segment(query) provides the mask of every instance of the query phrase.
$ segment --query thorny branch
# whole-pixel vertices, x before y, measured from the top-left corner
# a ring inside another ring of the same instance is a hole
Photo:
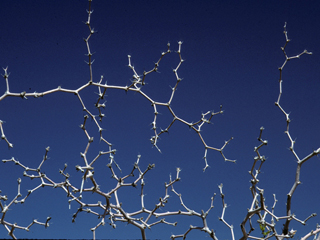
[[[40,222],[35,219],[26,227],[21,226],[16,223],[12,223],[5,220],[5,217],[13,203],[23,203],[25,199],[23,199],[19,201],[18,199],[22,197],[22,193],[21,195],[20,190],[21,179],[20,178],[17,180],[18,184],[18,192],[16,196],[14,197],[8,205],[2,203],[4,202],[1,201],[7,201],[8,197],[5,195],[0,195],[0,204],[1,214],[0,224],[1,224],[5,227],[8,232],[9,236],[10,236],[14,239],[17,239],[13,232],[14,232],[15,229],[20,229],[24,230],[29,231],[31,226],[35,224],[42,225],[46,227],[46,229],[49,225],[49,221],[52,217],[48,217],[45,223]]]
[[[313,53],[306,50],[295,56],[289,57],[288,56],[285,50],[287,45],[290,41],[288,37],[286,28],[286,24],[285,22],[284,28],[284,32],[286,40],[286,41],[285,45],[280,49],[282,50],[285,57],[285,61],[279,69],[280,74],[279,79],[279,94],[277,102],[275,104],[281,111],[285,116],[286,120],[287,127],[285,133],[287,136],[291,144],[290,148],[289,148],[292,153],[296,159],[297,161],[297,165],[295,181],[290,191],[287,195],[287,211],[286,209],[287,216],[292,216],[291,209],[291,202],[293,194],[297,187],[301,182],[300,181],[300,173],[302,164],[313,157],[319,154],[320,152],[320,148],[319,148],[311,153],[307,156],[302,159],[301,160],[295,151],[294,148],[295,141],[293,140],[289,131],[289,125],[291,121],[289,117],[289,114],[282,108],[280,104],[280,100],[282,95],[282,83],[283,81],[282,76],[283,70],[285,66],[288,62],[289,60],[299,58],[304,54],[312,55],[311,54]],[[294,219],[295,218],[287,218],[287,219],[282,232],[283,235],[287,235],[289,232],[289,227],[290,221]]]
[[[296,230],[289,230],[290,221],[294,220],[304,225],[307,223],[305,222],[316,215],[314,212],[304,220],[297,219],[291,210],[291,202],[293,194],[300,182],[300,177],[301,165],[308,160],[320,153],[320,148],[314,151],[302,159],[299,158],[294,149],[294,145],[295,143],[290,134],[289,129],[290,120],[289,115],[280,105],[280,101],[282,94],[282,78],[283,70],[288,61],[292,59],[300,58],[301,55],[306,54],[313,54],[305,50],[296,56],[288,57],[288,56],[285,50],[287,45],[290,41],[288,38],[285,22],[284,29],[284,34],[286,39],[286,43],[281,49],[285,57],[285,61],[279,69],[280,73],[279,84],[279,94],[277,102],[275,104],[286,117],[287,128],[285,132],[291,144],[290,149],[297,161],[297,167],[295,181],[290,191],[287,195],[286,211],[286,215],[278,218],[275,214],[275,207],[277,200],[274,193],[274,203],[270,212],[265,204],[264,191],[257,186],[259,182],[258,176],[260,172],[262,165],[266,160],[266,158],[260,154],[259,150],[263,146],[267,145],[267,141],[262,139],[262,133],[264,129],[262,126],[260,129],[260,134],[257,140],[262,143],[254,149],[257,155],[254,159],[253,166],[249,172],[252,178],[251,181],[251,185],[250,189],[252,194],[253,200],[250,208],[245,218],[241,224],[241,228],[243,236],[240,240],[244,240],[249,238],[254,239],[266,239],[274,237],[278,240],[281,240],[285,238],[291,238],[296,234]],[[262,237],[253,236],[252,233],[255,230],[252,225],[253,216],[258,216],[257,222],[261,230]],[[276,229],[276,222],[283,219],[286,221],[283,225],[282,234],[278,233]],[[319,231],[317,226],[317,230],[313,231],[301,239],[305,239],[313,235],[316,235]],[[248,221],[250,226],[249,232],[246,230],[245,226]],[[269,215],[270,217],[270,221],[266,220]],[[260,165],[256,166],[259,161]]]
[[[62,188],[69,199],[69,204],[74,201],[80,205],[76,213],[73,214],[73,223],[80,212],[86,212],[95,215],[101,220],[95,227],[91,228],[95,240],[95,233],[97,228],[104,225],[107,221],[114,228],[116,228],[116,222],[126,222],[140,228],[142,235],[142,239],[146,239],[146,230],[157,224],[164,224],[176,226],[178,222],[172,223],[165,221],[164,217],[169,216],[178,215],[195,216],[201,218],[203,223],[203,227],[191,227],[185,234],[179,235],[172,235],[171,238],[174,239],[181,237],[185,237],[191,230],[196,229],[206,232],[214,239],[216,239],[214,231],[209,229],[206,218],[213,206],[213,202],[214,198],[212,196],[210,208],[205,212],[199,213],[188,208],[183,202],[181,194],[177,193],[172,185],[180,180],[179,174],[181,170],[177,167],[177,174],[175,180],[170,179],[169,183],[165,183],[165,193],[164,197],[160,197],[158,202],[153,209],[146,209],[144,202],[144,194],[143,190],[144,184],[144,175],[156,166],[153,164],[148,166],[145,171],[141,171],[139,166],[140,154],[137,160],[133,167],[132,171],[127,175],[120,178],[115,175],[112,164],[107,164],[111,172],[112,176],[116,181],[115,187],[108,192],[101,191],[94,177],[94,173],[89,170],[83,172],[87,172],[85,178],[91,180],[93,186],[89,188],[84,188],[83,180],[80,188],[75,187],[69,180],[69,175],[66,171],[67,166],[62,170],[60,170],[60,174],[64,176],[65,180],[59,183],[55,182],[42,172],[40,168],[30,168],[25,166],[13,158],[2,162],[11,162],[25,169],[24,176],[34,179],[40,179],[40,184],[27,192],[29,193],[22,199],[18,201],[17,198],[21,197],[20,190],[20,184],[21,180],[19,178],[19,188],[17,197],[2,211],[5,211],[14,203],[24,203],[29,196],[35,191],[42,187]],[[129,187],[136,187],[138,182],[140,182],[141,188],[141,209],[134,212],[126,212],[118,197],[118,192],[120,188]],[[158,213],[157,210],[164,207],[171,196],[167,193],[169,188],[179,197],[181,204],[186,211],[181,210],[170,212]],[[86,203],[82,194],[86,192],[90,192],[100,195],[105,202],[99,201],[95,203]],[[134,177],[136,172],[138,172],[137,177],[133,180],[127,182],[127,179]],[[45,157],[41,164],[47,159],[46,156],[48,151],[47,147]],[[150,217],[162,219],[155,221]],[[147,218],[141,217],[142,213],[146,215]],[[6,200],[4,195],[1,199]],[[14,226],[17,228],[23,228],[19,226]],[[10,226],[5,221],[4,224]],[[44,225],[36,221],[35,223]],[[35,174],[28,173],[33,171]],[[49,225],[46,221],[46,227]],[[1,217],[4,219],[4,215]]]
[[[96,215],[100,220],[98,224],[91,228],[94,240],[96,236],[96,230],[107,222],[116,229],[116,222],[124,222],[140,228],[142,239],[146,239],[146,230],[157,224],[165,224],[174,226],[178,223],[167,222],[164,217],[175,215],[195,216],[202,219],[202,226],[190,226],[185,233],[177,235],[171,235],[171,239],[184,238],[193,230],[199,230],[205,232],[213,239],[218,240],[213,229],[208,228],[207,217],[213,206],[214,197],[211,198],[211,204],[208,210],[200,213],[186,206],[180,194],[173,187],[180,179],[179,174],[181,169],[177,167],[177,175],[173,181],[170,175],[170,183],[165,183],[164,196],[159,198],[158,202],[153,209],[146,209],[144,199],[144,176],[156,166],[151,164],[142,172],[139,163],[141,156],[139,155],[130,173],[122,177],[118,177],[115,172],[114,167],[121,169],[115,159],[116,150],[109,141],[104,138],[103,129],[98,121],[102,121],[104,115],[103,111],[105,94],[107,89],[113,89],[136,92],[140,94],[151,103],[154,113],[152,124],[153,135],[150,140],[153,146],[159,151],[158,140],[162,134],[168,132],[176,121],[181,122],[196,132],[205,148],[204,158],[205,162],[204,171],[209,166],[207,160],[207,150],[211,149],[219,152],[225,161],[236,162],[225,157],[223,151],[226,146],[233,138],[226,141],[221,148],[212,147],[208,145],[201,135],[201,128],[205,123],[210,124],[213,116],[223,113],[222,106],[218,112],[209,111],[201,115],[200,119],[195,122],[189,122],[177,116],[171,106],[178,85],[181,81],[178,71],[184,61],[181,55],[182,42],[178,42],[178,53],[179,62],[173,70],[176,79],[176,83],[167,102],[156,102],[142,90],[146,83],[146,76],[157,72],[161,61],[171,52],[169,42],[166,51],[162,53],[159,59],[151,70],[145,71],[140,75],[131,62],[131,56],[128,54],[128,66],[133,72],[132,84],[124,86],[112,85],[103,82],[103,76],[95,83],[92,66],[94,62],[92,58],[93,54],[90,49],[89,41],[95,32],[91,25],[91,16],[93,12],[91,5],[92,0],[89,0],[88,18],[85,23],[90,31],[88,37],[84,39],[87,49],[89,72],[89,82],[74,90],[59,87],[40,93],[29,93],[25,92],[17,93],[10,92],[8,67],[4,68],[3,76],[6,82],[6,92],[0,97],[0,101],[7,97],[20,97],[24,99],[31,97],[41,97],[56,92],[63,92],[75,94],[79,100],[83,110],[86,114],[80,127],[83,131],[88,140],[85,150],[81,155],[85,164],[81,166],[77,165],[76,169],[82,173],[80,188],[70,182],[70,175],[66,172],[67,164],[60,172],[64,180],[60,182],[56,182],[47,176],[41,169],[48,157],[49,147],[46,148],[44,157],[37,168],[30,168],[19,162],[13,157],[2,162],[12,162],[24,169],[24,176],[32,179],[36,179],[40,181],[39,185],[28,191],[27,195],[23,199],[20,190],[21,179],[18,179],[18,192],[8,205],[4,204],[9,198],[4,195],[0,195],[1,218],[0,222],[6,229],[11,237],[15,239],[14,229],[22,229],[28,231],[33,224],[37,224],[49,227],[49,216],[44,224],[35,220],[26,227],[13,223],[8,222],[4,219],[13,203],[24,203],[30,195],[41,187],[61,188],[67,194],[69,204],[76,202],[79,206],[72,219],[73,222],[81,211]],[[295,181],[287,196],[286,215],[278,217],[275,212],[277,200],[274,194],[274,202],[270,211],[266,205],[264,195],[264,190],[258,187],[259,179],[258,179],[262,166],[266,159],[259,151],[263,146],[267,145],[267,141],[262,139],[263,127],[261,127],[258,139],[260,145],[253,150],[257,155],[254,159],[253,165],[249,173],[252,177],[250,190],[253,198],[251,205],[241,225],[242,236],[241,240],[250,239],[267,239],[274,237],[278,240],[285,238],[292,238],[297,230],[289,230],[289,226],[292,220],[305,224],[308,220],[317,214],[312,214],[304,220],[298,219],[291,211],[291,202],[293,194],[300,182],[300,173],[302,164],[320,153],[320,147],[301,160],[293,148],[295,143],[290,134],[289,129],[290,120],[289,115],[280,105],[280,101],[282,94],[282,76],[283,70],[288,61],[297,58],[305,54],[313,54],[305,50],[296,56],[288,57],[285,50],[289,41],[285,23],[284,30],[286,42],[281,49],[285,57],[285,61],[279,69],[280,73],[279,84],[279,95],[276,104],[286,118],[287,127],[285,132],[291,144],[290,150],[297,161],[297,167]],[[115,181],[115,186],[108,192],[102,192],[94,176],[94,164],[102,155],[108,155],[110,161],[108,165],[112,177]],[[140,183],[141,192],[140,196],[141,208],[134,212],[126,212],[118,196],[118,190],[128,187],[136,187]],[[100,140],[108,145],[108,151],[100,151],[93,160],[88,159],[87,154],[93,140],[86,128],[87,119],[92,119],[99,132]],[[98,99],[95,104],[99,114],[95,115],[89,111],[79,93],[90,86],[98,87]],[[173,119],[164,130],[159,130],[157,123],[159,113],[157,106],[166,106]],[[179,199],[183,210],[157,213],[158,209],[165,207],[170,197],[169,188]],[[221,184],[219,188],[222,201],[222,213],[220,219],[231,231],[232,239],[235,239],[232,225],[227,223],[225,216],[227,206],[225,202]],[[103,201],[91,203],[85,202],[83,193],[94,193],[100,195]],[[4,121],[0,121],[1,139],[5,140],[10,149],[14,146],[5,136],[3,127]],[[253,236],[254,229],[253,225],[254,217],[259,218],[255,221],[259,224],[262,236]],[[276,231],[276,221],[285,220],[281,234]],[[316,236],[320,231],[319,225],[318,227],[302,238],[304,240],[311,236]],[[92,187],[85,187],[87,181],[92,183]],[[140,217],[143,213],[146,217]],[[160,220],[152,220],[160,217]],[[249,224],[249,230],[245,227]]]
[[[225,142],[221,148],[209,146],[201,135],[201,131],[204,124],[210,124],[213,116],[223,113],[222,106],[218,112],[209,111],[201,115],[200,120],[193,122],[189,122],[177,116],[172,108],[171,104],[178,86],[182,79],[179,75],[178,71],[184,61],[181,55],[182,41],[178,42],[178,48],[177,52],[179,61],[177,65],[173,70],[176,79],[176,83],[167,102],[158,102],[149,97],[142,89],[145,85],[147,76],[158,71],[160,63],[166,55],[171,53],[170,44],[167,44],[167,50],[163,52],[153,68],[149,71],[145,71],[140,75],[131,63],[131,55],[128,56],[128,67],[133,71],[133,79],[131,84],[125,86],[111,85],[103,83],[103,76],[95,83],[92,68],[94,61],[89,42],[92,36],[95,32],[91,25],[91,19],[93,11],[91,6],[92,0],[89,0],[88,18],[85,23],[88,27],[89,31],[89,35],[84,39],[87,49],[88,62],[86,62],[89,67],[89,81],[75,90],[59,87],[40,93],[36,92],[30,93],[24,91],[20,93],[14,93],[10,91],[8,67],[4,68],[4,78],[6,82],[6,92],[0,97],[0,101],[8,97],[19,97],[26,99],[29,97],[42,97],[57,92],[62,92],[74,94],[78,99],[85,114],[83,123],[79,126],[84,132],[88,140],[85,150],[81,153],[84,163],[82,166],[77,165],[75,169],[82,173],[82,180],[79,188],[72,184],[69,178],[70,176],[66,171],[67,165],[59,172],[65,179],[60,182],[56,182],[50,178],[42,171],[42,167],[47,158],[50,147],[46,148],[45,156],[37,168],[30,168],[21,163],[14,158],[1,161],[5,162],[12,162],[24,169],[24,176],[33,179],[37,179],[40,181],[39,185],[28,191],[27,195],[23,199],[17,200],[23,196],[20,193],[20,179],[18,185],[19,189],[18,194],[8,206],[4,205],[0,201],[2,212],[1,224],[8,230],[10,236],[14,237],[13,230],[17,228],[28,230],[30,226],[35,223],[48,227],[48,219],[45,224],[35,221],[26,228],[13,224],[9,223],[4,220],[8,209],[13,203],[24,203],[29,196],[35,191],[42,187],[60,188],[66,192],[69,202],[77,202],[80,206],[74,215],[72,220],[74,221],[79,213],[84,211],[98,216],[101,220],[95,227],[91,228],[94,239],[96,229],[104,224],[109,218],[110,225],[115,228],[116,226],[115,222],[126,222],[139,228],[143,239],[146,238],[145,230],[156,224],[162,223],[175,226],[177,224],[167,222],[164,218],[159,221],[152,222],[151,217],[162,217],[172,215],[194,215],[201,218],[203,222],[203,227],[190,227],[189,232],[193,229],[198,229],[208,233],[211,237],[215,239],[213,230],[209,230],[206,220],[206,216],[213,207],[212,203],[208,211],[201,214],[187,208],[183,203],[181,195],[174,190],[173,184],[179,181],[179,175],[180,169],[177,169],[177,178],[165,185],[165,196],[161,198],[155,208],[151,210],[146,209],[144,202],[143,192],[144,182],[144,175],[156,165],[150,164],[143,173],[139,166],[140,155],[131,173],[123,177],[118,177],[115,173],[113,166],[116,166],[121,172],[121,168],[115,160],[116,149],[113,148],[111,143],[103,137],[103,129],[98,121],[102,121],[104,116],[103,109],[105,105],[104,101],[105,95],[107,89],[113,89],[136,92],[142,95],[146,100],[150,102],[154,112],[152,124],[153,135],[150,140],[153,146],[159,151],[158,142],[160,136],[164,133],[168,132],[175,122],[181,122],[196,132],[205,148],[205,152],[204,156],[205,164],[204,171],[209,166],[207,160],[207,151],[210,149],[220,152],[225,161],[236,162],[226,158],[223,151],[232,138]],[[115,187],[108,192],[101,191],[97,182],[94,177],[94,165],[102,155],[108,155],[110,160],[108,166],[111,172],[112,176],[117,182]],[[141,187],[141,209],[135,212],[130,213],[125,211],[122,206],[117,193],[121,187],[136,187],[140,181]],[[100,151],[94,159],[90,160],[87,156],[91,144],[94,140],[86,129],[87,119],[91,118],[99,131],[100,141],[108,145],[108,151]],[[81,97],[80,92],[90,86],[94,86],[98,88],[98,99],[94,105],[100,114],[96,115],[89,111]],[[169,198],[168,189],[170,186],[173,192],[180,198],[181,203],[187,211],[181,211],[161,213],[157,213],[158,207],[164,207]],[[164,130],[159,130],[157,123],[159,113],[157,109],[158,106],[166,106],[173,119]],[[96,203],[85,203],[83,193],[90,192],[100,195],[104,201],[104,204],[100,201]],[[5,139],[10,149],[13,145],[4,134],[3,123],[0,119],[1,139]],[[85,184],[87,180],[91,181],[92,187],[86,189]],[[139,175],[132,181],[127,182],[130,176],[132,178],[137,171]],[[148,214],[145,220],[141,217],[135,217],[143,213]],[[0,200],[5,201],[8,199],[4,196],[1,196]],[[177,238],[180,236],[174,236],[171,238]],[[93,212],[92,208],[98,209]],[[111,202],[112,197],[115,202]]]

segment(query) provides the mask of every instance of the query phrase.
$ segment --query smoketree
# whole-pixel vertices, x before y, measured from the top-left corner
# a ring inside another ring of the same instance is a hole
[[[95,30],[94,18],[99,18],[94,10],[96,2],[89,1],[86,19],[82,25],[86,35],[82,42],[86,56],[85,62],[71,62],[59,62],[74,51],[58,54],[55,62],[50,63],[48,69],[54,68],[59,79],[52,79],[45,84],[31,79],[26,82],[35,84],[27,88],[22,79],[17,79],[11,65],[3,67],[2,93],[0,100],[3,106],[0,117],[1,145],[0,223],[8,237],[17,238],[21,236],[32,237],[39,232],[46,236],[58,231],[57,238],[83,236],[85,230],[94,238],[168,238],[175,239],[210,238],[251,239],[318,238],[317,209],[302,204],[304,198],[317,198],[312,182],[317,180],[315,173],[304,165],[316,167],[320,150],[319,141],[314,141],[303,150],[296,150],[297,142],[294,132],[298,126],[291,122],[290,112],[295,110],[285,97],[290,94],[290,64],[295,63],[299,69],[299,61],[314,57],[310,51],[303,50],[292,55],[296,48],[290,41],[286,22],[283,28],[281,53],[284,60],[274,59],[280,66],[272,84],[275,104],[273,116],[276,131],[262,126],[265,120],[251,113],[245,113],[246,117],[256,119],[252,127],[255,135],[249,133],[250,141],[245,136],[248,130],[238,131],[236,127],[246,128],[247,123],[233,119],[225,121],[229,111],[224,102],[213,102],[209,94],[215,89],[207,81],[221,81],[213,76],[205,80],[201,75],[203,70],[192,69],[184,55],[185,43],[181,40],[163,43],[162,51],[149,58],[149,54],[138,56],[133,52],[121,57],[124,66],[114,67],[116,60],[110,59],[105,63],[98,63],[100,51],[111,51],[113,47],[107,43],[94,45],[106,29]],[[268,111],[259,101],[264,98],[265,85],[259,91],[255,112]],[[270,146],[276,146],[275,140],[279,140],[279,146],[289,153],[284,157],[277,150],[269,157]],[[30,61],[35,69],[39,60],[40,68],[47,60],[32,58],[34,50],[30,50]],[[204,106],[211,105],[209,109],[194,109],[199,97]],[[310,179],[311,187],[301,185],[303,178]],[[197,79],[190,78],[187,71],[197,71]],[[311,96],[302,94],[297,97],[303,106],[304,98]],[[227,105],[242,101],[231,96],[226,96],[232,100]],[[58,28],[66,35],[68,24]],[[240,142],[246,142],[249,149],[243,150]],[[242,157],[243,152],[253,150],[253,154]],[[251,87],[240,87],[239,91],[249,91]],[[316,117],[313,112],[303,113],[309,117]],[[76,65],[76,69],[71,73],[66,69]],[[301,142],[307,142],[308,137],[306,133]],[[148,64],[142,67],[140,61]],[[145,32],[142,38],[151,33]],[[43,79],[54,77],[49,75]]]

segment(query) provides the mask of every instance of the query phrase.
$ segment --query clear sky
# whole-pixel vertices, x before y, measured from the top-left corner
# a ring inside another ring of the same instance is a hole
[[[150,143],[154,114],[150,102],[137,93],[114,89],[107,89],[103,121],[104,135],[117,151],[115,159],[123,171],[115,173],[120,176],[130,173],[138,154],[141,154],[140,164],[142,171],[152,162],[157,166],[145,175],[145,206],[151,210],[164,194],[164,182],[169,182],[169,174],[175,176],[177,167],[181,168],[181,181],[174,184],[176,192],[181,193],[185,204],[198,212],[209,209],[211,196],[217,193],[207,220],[210,228],[215,230],[218,239],[231,239],[230,231],[219,219],[223,210],[218,185],[222,183],[227,205],[225,219],[229,224],[233,224],[236,238],[241,238],[240,224],[251,204],[250,179],[248,172],[251,168],[260,127],[264,126],[263,138],[269,143],[260,151],[267,159],[259,176],[259,187],[265,189],[266,204],[271,208],[275,193],[278,200],[275,210],[277,216],[285,215],[286,196],[294,182],[296,162],[289,150],[290,142],[284,133],[286,126],[285,117],[275,105],[279,92],[279,69],[285,59],[281,49],[285,42],[283,27],[286,21],[290,42],[286,49],[289,56],[298,54],[305,49],[314,53],[289,62],[283,73],[283,92],[281,103],[284,109],[291,114],[290,132],[296,141],[295,152],[302,158],[320,147],[319,122],[320,5],[318,1],[107,1],[93,0],[91,25],[97,32],[91,37],[90,46],[94,53],[93,80],[98,83],[102,74],[107,84],[123,86],[131,83],[133,73],[128,67],[127,55],[131,55],[131,60],[138,74],[151,70],[170,41],[172,52],[160,61],[159,72],[147,76],[143,91],[156,101],[167,103],[176,81],[173,70],[179,62],[178,42],[182,41],[181,56],[185,60],[177,72],[182,79],[172,101],[172,108],[178,116],[189,122],[197,122],[202,114],[210,110],[219,111],[221,104],[225,113],[213,117],[212,124],[203,126],[201,133],[208,145],[219,148],[231,137],[235,137],[224,150],[225,157],[237,160],[236,164],[225,162],[218,152],[210,150],[206,156],[210,167],[204,172],[204,147],[197,135],[184,124],[174,123],[168,134],[162,134],[158,144],[161,154]],[[84,0],[70,1],[11,1],[1,1],[0,67],[8,67],[10,92],[42,92],[59,86],[74,90],[88,82],[89,76],[87,50],[84,40],[89,33],[86,25],[88,2]],[[37,99],[6,98],[0,102],[0,114],[6,136],[15,146],[9,150],[5,141],[0,141],[0,159],[14,158],[30,168],[37,168],[41,161],[48,145],[51,149],[41,170],[57,183],[64,180],[59,171],[67,163],[71,183],[80,188],[82,174],[75,171],[75,165],[84,165],[80,153],[86,149],[87,138],[79,127],[83,122],[82,106],[74,94],[59,92]],[[16,236],[22,238],[92,238],[90,228],[99,223],[97,217],[81,212],[74,223],[70,221],[79,206],[72,202],[70,211],[65,192],[61,189],[41,188],[30,195],[25,204],[12,206],[5,219],[26,227],[34,218],[43,221],[51,215],[50,227],[34,226],[29,231],[15,230]],[[304,219],[314,212],[320,213],[319,159],[315,157],[302,166],[301,183],[293,197],[292,210],[299,219]],[[23,169],[11,163],[0,162],[0,189],[3,195],[8,195],[7,205],[17,194],[17,178],[22,178],[21,189],[22,196],[39,184],[37,178],[31,181],[23,176]],[[149,239],[169,239],[170,235],[184,233],[190,225],[201,225],[201,221],[193,217],[179,216],[165,218],[171,222],[178,222],[178,226],[157,225],[146,232]],[[117,229],[111,229],[106,218],[106,225],[97,230],[96,237],[106,239],[138,239],[141,231],[130,224],[117,223]],[[108,156],[104,156],[95,163],[95,176],[102,190],[109,191],[117,184],[106,165],[109,161]],[[140,187],[119,190],[119,197],[126,211],[140,210]],[[91,160],[102,150],[108,151],[107,145],[99,141],[99,134],[92,120],[88,120],[88,131],[95,138],[87,158]],[[96,115],[97,87],[90,86],[80,93],[88,109]],[[307,222],[306,227],[293,221],[289,227],[299,230],[295,237],[303,237],[320,222],[320,217],[315,217]],[[173,119],[165,107],[159,107],[157,127],[164,130]],[[183,210],[177,197],[171,192],[169,202],[159,212]],[[207,239],[207,234],[192,230],[188,239]],[[0,96],[7,90],[3,77],[0,83]],[[90,194],[84,197],[90,201],[104,200]],[[7,231],[1,226],[0,238],[8,238]],[[278,222],[276,231],[281,232],[283,222]],[[261,236],[259,228],[254,235]]]

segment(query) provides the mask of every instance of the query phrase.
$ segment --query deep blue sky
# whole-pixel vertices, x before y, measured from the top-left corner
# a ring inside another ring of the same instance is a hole
[[[203,173],[204,162],[203,158],[204,148],[198,137],[183,124],[175,123],[168,135],[162,135],[159,145],[162,155],[149,142],[152,133],[153,110],[148,101],[139,95],[118,90],[108,90],[104,121],[102,125],[106,139],[118,150],[115,158],[123,170],[123,174],[129,173],[138,154],[143,155],[140,161],[142,170],[150,163],[155,163],[157,167],[146,175],[145,198],[146,206],[151,209],[164,194],[164,182],[169,181],[169,173],[175,174],[176,167],[182,168],[181,181],[175,185],[175,190],[182,194],[185,204],[198,212],[209,209],[211,195],[219,192],[218,185],[224,183],[225,202],[229,205],[225,217],[229,224],[234,224],[236,239],[241,237],[240,224],[251,204],[250,179],[248,172],[251,168],[260,127],[265,126],[263,137],[270,143],[260,151],[268,158],[260,175],[259,187],[264,188],[267,205],[271,207],[273,203],[273,192],[277,195],[276,215],[281,216],[285,214],[286,195],[294,182],[296,163],[288,148],[290,144],[284,133],[286,125],[283,114],[274,105],[279,93],[279,68],[285,60],[280,48],[285,42],[282,25],[287,22],[288,37],[292,40],[286,48],[288,55],[295,55],[306,49],[314,53],[288,63],[284,70],[283,94],[281,103],[285,110],[291,113],[291,133],[296,142],[295,149],[301,158],[320,147],[319,124],[319,99],[320,27],[319,2],[315,1],[103,1],[93,0],[92,26],[97,32],[89,43],[94,54],[93,73],[94,81],[99,81],[101,74],[109,84],[124,86],[129,83],[133,72],[127,67],[129,54],[138,73],[151,70],[169,41],[174,52],[178,49],[178,41],[182,41],[182,57],[185,61],[179,70],[179,76],[183,78],[175,95],[172,106],[178,116],[190,122],[198,120],[201,114],[211,110],[217,111],[222,103],[225,113],[212,118],[213,125],[204,125],[202,135],[210,146],[219,147],[233,135],[234,139],[224,150],[226,157],[237,160],[237,164],[225,163],[218,152],[208,151],[209,168]],[[5,1],[1,2],[0,67],[9,66],[11,92],[41,92],[60,86],[74,90],[89,81],[85,43],[82,39],[88,36],[88,29],[84,23],[87,19],[88,1]],[[5,134],[14,145],[9,151],[5,141],[0,141],[0,159],[8,159],[13,157],[30,167],[36,168],[41,161],[47,146],[51,147],[50,158],[43,167],[44,172],[58,183],[64,179],[57,173],[67,163],[72,182],[79,188],[81,175],[74,170],[74,166],[83,163],[79,153],[84,151],[87,141],[83,132],[79,127],[83,120],[82,106],[73,94],[56,93],[37,99],[5,98],[0,105],[0,118],[4,123]],[[62,190],[45,188],[34,192],[24,205],[14,205],[5,219],[26,226],[35,218],[42,222],[49,214],[52,218],[49,229],[34,225],[28,233],[18,229],[15,233],[17,237],[32,238],[92,238],[91,228],[99,222],[96,218],[84,213],[80,214],[75,223],[71,223],[72,214],[79,208],[74,203],[69,211],[66,195]],[[303,165],[301,175],[302,185],[298,187],[293,199],[293,212],[303,220],[313,212],[320,214],[319,175],[319,159],[315,158]],[[177,54],[173,52],[160,63],[159,72],[148,77],[144,91],[156,101],[167,102],[176,81],[172,71],[179,61]],[[24,197],[28,190],[38,185],[36,180],[31,181],[23,177],[23,169],[10,163],[0,164],[0,190],[11,199],[17,194],[16,178],[22,177],[21,192]],[[167,226],[154,226],[147,234],[148,238],[167,239],[173,234],[183,234],[190,224],[194,225],[201,224],[198,218],[174,217],[165,220],[179,223],[177,227]],[[140,231],[132,226],[118,223],[115,230],[107,224],[97,230],[97,238],[140,238]],[[223,207],[218,193],[208,218],[209,227],[215,229],[218,239],[231,239],[230,230],[218,220]],[[96,176],[103,189],[109,190],[116,185],[106,165],[109,160],[105,157],[97,162]],[[124,189],[119,193],[120,199],[129,211],[139,210],[140,189]],[[320,217],[309,220],[305,228],[295,222],[290,226],[298,230],[297,237],[302,237],[320,222]],[[88,108],[94,111],[97,88],[90,87],[81,93]],[[88,130],[96,139],[88,155],[91,159],[101,150],[107,150],[107,146],[99,142],[96,128],[92,127]],[[166,128],[171,119],[166,108],[159,108],[159,128]],[[182,209],[176,197],[172,193],[169,202],[162,212]],[[189,239],[204,239],[206,235],[200,232],[192,232]],[[0,81],[0,96],[5,92],[5,80]],[[0,227],[0,238],[8,237],[6,230]],[[283,222],[278,222],[277,231],[281,232]],[[260,236],[259,229],[255,235]]]

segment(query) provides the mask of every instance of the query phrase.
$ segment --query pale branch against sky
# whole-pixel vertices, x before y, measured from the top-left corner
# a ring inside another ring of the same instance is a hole
[[[253,236],[262,237],[274,231],[300,238],[315,230],[320,219],[312,213],[320,214],[320,200],[318,174],[320,165],[318,156],[320,144],[319,125],[320,48],[318,43],[320,26],[319,5],[317,1],[264,1],[93,1],[88,15],[88,1],[6,1],[1,3],[0,67],[4,68],[0,85],[0,132],[3,137],[0,146],[0,178],[2,218],[11,223],[30,228],[29,232],[19,229],[14,230],[15,237],[22,238],[91,238],[93,233],[98,238],[141,239],[139,227],[150,223],[152,228],[144,230],[146,237],[152,239],[168,239],[172,236],[182,236],[189,230],[187,239],[201,239],[207,237],[222,239],[239,239],[250,231],[248,218],[259,210],[266,214],[259,223],[255,217]],[[113,218],[100,218],[108,194],[113,205]],[[10,238],[6,229],[1,225],[0,238]],[[139,215],[144,208],[157,214]],[[114,221],[119,215],[131,223]],[[92,208],[86,206],[79,210],[79,206],[89,201]],[[92,186],[96,194],[89,191]],[[274,228],[272,222],[278,222]]]

